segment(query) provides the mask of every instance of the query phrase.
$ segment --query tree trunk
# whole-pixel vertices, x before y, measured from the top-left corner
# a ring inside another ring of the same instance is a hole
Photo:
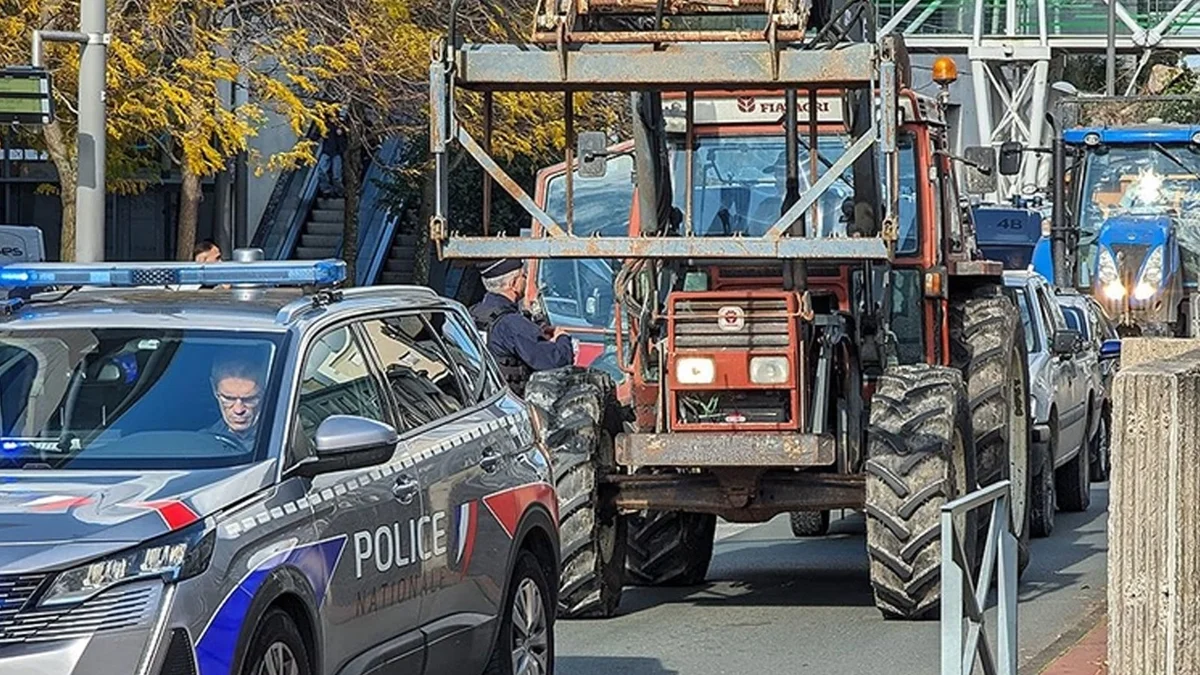
[[[43,136],[46,144],[47,152],[54,164],[59,178],[59,190],[61,206],[60,260],[66,262],[75,260],[76,234],[76,192],[77,170],[73,153],[64,138],[61,123],[55,121],[43,127]]]
[[[348,130],[346,134],[347,142],[343,149],[343,183],[345,191],[344,214],[343,253],[342,257],[346,264],[347,281],[345,286],[355,286],[357,281],[358,243],[358,218],[361,187],[363,139],[357,130]]]
[[[193,251],[196,244],[196,236],[200,201],[202,196],[201,179],[184,165],[182,172],[181,196],[177,232],[177,243],[176,258],[181,261],[191,261],[193,257]]]

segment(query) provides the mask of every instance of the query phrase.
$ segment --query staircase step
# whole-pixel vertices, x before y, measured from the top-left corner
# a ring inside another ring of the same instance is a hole
[[[410,273],[400,273],[384,271],[380,273],[380,282],[385,285],[411,285],[413,282],[413,275]]]
[[[317,201],[317,208],[323,210],[335,210],[344,212],[345,206],[345,198],[319,198]]]
[[[336,236],[340,239],[344,231],[344,224],[341,222],[315,222],[310,220],[305,226],[304,233],[309,234],[327,236]]]
[[[336,209],[325,209],[317,208],[312,211],[310,215],[310,221],[314,222],[337,223],[344,223],[344,211]]]
[[[394,240],[393,246],[399,248],[415,248],[417,245],[417,235],[406,234],[408,235],[397,235]]]
[[[386,269],[388,272],[403,273],[407,273],[411,274],[415,268],[415,260],[412,258],[389,258],[386,262]]]
[[[393,246],[389,252],[389,259],[405,259],[412,260],[416,258],[417,254],[417,250],[413,247],[397,246]]]
[[[296,248],[295,255],[295,259],[302,260],[318,260],[332,258],[336,258],[336,249],[323,247],[305,247],[301,246]]]
[[[339,234],[332,235],[322,234],[311,234],[306,232],[302,235],[300,246],[307,248],[316,248],[335,249],[341,244],[342,236]]]

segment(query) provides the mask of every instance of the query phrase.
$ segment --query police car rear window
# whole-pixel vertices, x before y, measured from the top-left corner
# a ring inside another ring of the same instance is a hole
[[[273,384],[273,366],[282,336],[200,330],[103,328],[0,332],[0,465],[36,468],[188,469],[233,466],[253,461],[262,448],[260,429],[269,429]]]

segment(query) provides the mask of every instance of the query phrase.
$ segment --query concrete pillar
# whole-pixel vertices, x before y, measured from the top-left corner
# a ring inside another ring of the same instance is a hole
[[[1114,384],[1114,427],[1109,528],[1108,607],[1109,617],[1109,675],[1200,675],[1200,350],[1195,350],[1196,341],[1163,339],[1131,339]],[[1181,354],[1177,353],[1188,345],[1194,349]]]

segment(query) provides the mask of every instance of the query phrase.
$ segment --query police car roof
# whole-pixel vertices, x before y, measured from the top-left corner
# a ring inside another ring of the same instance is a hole
[[[363,311],[419,309],[456,303],[440,297],[429,288],[413,286],[382,286],[358,288],[307,294],[296,288],[263,288],[244,293],[239,289],[171,290],[156,288],[113,289],[109,288],[81,289],[59,300],[56,293],[39,294],[34,301],[23,304],[7,318],[0,317],[0,330],[96,327],[153,327],[272,332],[280,332],[333,313],[354,313]]]

